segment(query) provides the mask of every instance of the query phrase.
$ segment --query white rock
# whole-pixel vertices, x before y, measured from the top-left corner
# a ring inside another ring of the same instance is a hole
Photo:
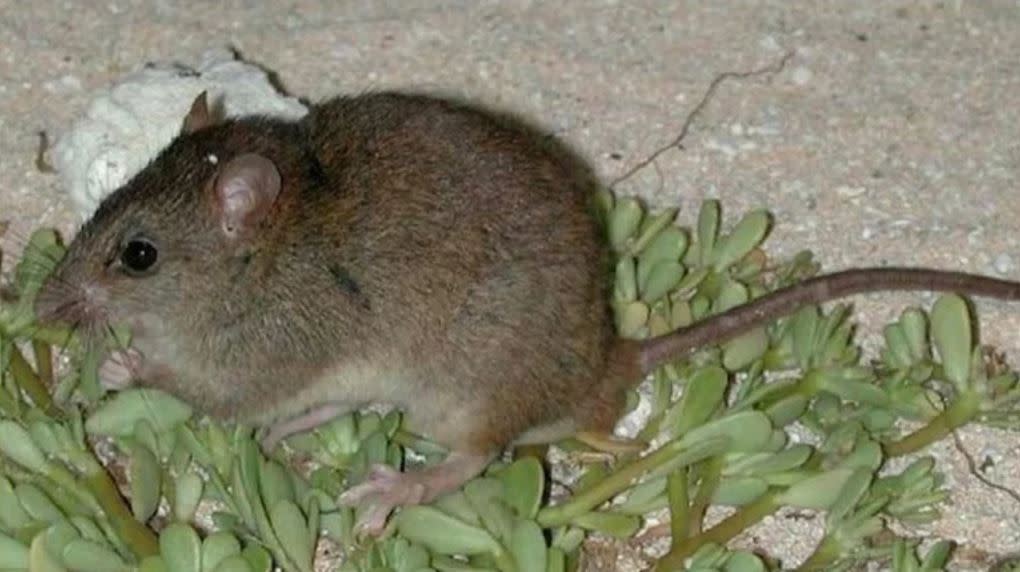
[[[85,115],[58,139],[49,158],[59,174],[81,217],[87,219],[106,196],[124,184],[154,158],[179,132],[188,109],[199,93],[206,91],[212,108],[221,112],[225,118],[259,114],[297,120],[308,111],[296,98],[282,94],[271,84],[265,70],[240,60],[229,49],[207,51],[194,68],[168,63],[150,64],[128,75],[106,92],[95,97]]]
[[[1001,275],[1007,275],[1011,273],[1015,265],[1015,264],[1011,256],[1007,253],[1001,253],[994,259],[993,265],[996,272]]]
[[[808,68],[801,66],[794,69],[791,75],[791,79],[796,85],[801,86],[807,85],[813,79],[813,72]]]

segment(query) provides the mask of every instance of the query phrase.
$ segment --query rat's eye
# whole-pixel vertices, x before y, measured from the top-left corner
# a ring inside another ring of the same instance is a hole
[[[120,255],[120,262],[122,266],[129,274],[140,275],[152,269],[158,258],[158,251],[155,245],[151,242],[142,238],[136,238],[126,242]]]

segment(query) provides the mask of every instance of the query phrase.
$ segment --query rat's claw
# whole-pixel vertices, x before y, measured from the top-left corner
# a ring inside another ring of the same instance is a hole
[[[378,535],[384,529],[387,518],[392,511],[399,507],[419,504],[424,499],[427,489],[417,473],[404,473],[385,465],[373,465],[364,481],[348,490],[339,497],[340,504],[348,506],[365,503],[368,507],[360,517],[356,527],[358,531],[374,535]]]

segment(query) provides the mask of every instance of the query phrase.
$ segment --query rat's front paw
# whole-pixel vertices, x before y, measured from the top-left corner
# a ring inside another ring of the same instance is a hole
[[[425,497],[427,490],[420,473],[404,473],[386,465],[374,465],[364,481],[348,490],[340,496],[339,503],[350,506],[363,503],[369,507],[361,516],[355,530],[375,536],[383,531],[389,514],[398,507],[420,504]]]
[[[119,390],[127,388],[139,376],[142,365],[142,355],[136,350],[130,348],[113,352],[99,365],[98,374],[101,385],[105,388],[111,390]]]

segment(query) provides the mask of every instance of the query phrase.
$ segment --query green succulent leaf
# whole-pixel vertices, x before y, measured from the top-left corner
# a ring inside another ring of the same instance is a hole
[[[772,431],[771,423],[766,415],[758,411],[741,411],[713,421],[693,429],[681,438],[683,442],[692,444],[709,440],[715,437],[724,437],[729,439],[729,452],[756,452],[762,449],[769,441]]]
[[[259,564],[253,565],[249,559],[239,555],[233,555],[225,558],[213,569],[213,572],[267,572],[270,566],[267,559],[265,564],[260,567],[255,567]]]
[[[734,552],[729,555],[723,568],[723,572],[766,572],[765,564],[756,556],[747,552]]]
[[[468,499],[462,490],[459,490],[441,497],[434,502],[433,506],[452,516],[457,518],[466,523],[473,526],[482,526],[481,518]]]
[[[899,323],[904,334],[914,362],[920,361],[930,358],[930,348],[927,337],[928,323],[926,315],[920,310],[916,308],[909,308],[902,313]]]
[[[701,266],[707,266],[712,265],[713,259],[713,253],[715,249],[719,230],[720,216],[720,203],[716,200],[706,200],[702,204],[698,217],[697,224],[697,234],[700,258],[699,259]]]
[[[535,517],[541,505],[544,488],[544,472],[538,459],[529,456],[516,461],[500,473],[499,477],[503,485],[503,495],[506,502],[518,517],[530,519]]]
[[[802,416],[808,406],[809,401],[807,397],[801,394],[795,394],[784,398],[768,407],[765,411],[775,427],[784,427],[795,421]]]
[[[420,543],[436,553],[447,555],[465,554],[469,555],[486,553],[493,554],[503,552],[500,544],[484,529],[469,525],[437,509],[427,506],[412,506],[404,509],[396,515],[395,519],[399,533],[413,542]]]
[[[778,501],[787,505],[806,509],[827,510],[839,500],[847,483],[855,475],[855,471],[850,469],[837,469],[818,474],[796,483],[778,496]]]
[[[233,533],[223,531],[219,531],[210,535],[203,541],[201,558],[202,568],[202,572],[213,572],[222,561],[231,556],[236,556],[240,557],[241,547],[239,542]],[[241,559],[241,560],[247,568],[247,562]]]
[[[24,544],[5,534],[0,533],[0,569],[28,569],[29,565],[29,549]]]
[[[257,546],[248,546],[242,552],[242,556],[247,562],[252,572],[269,572],[272,568],[272,559],[269,553],[264,548]],[[234,557],[230,557],[218,567],[222,569],[226,564],[230,560]]]
[[[638,237],[632,246],[632,252],[640,252],[644,250],[648,244],[674,221],[679,210],[676,208],[668,208],[654,213],[646,213],[640,226],[638,232]]]
[[[158,555],[155,555],[144,558],[138,568],[138,572],[170,572],[163,558]]]
[[[67,567],[78,572],[116,572],[127,569],[127,565],[115,551],[101,544],[83,539],[77,539],[68,543],[63,550],[62,559]],[[183,569],[179,572],[188,572]]]
[[[160,554],[167,564],[168,569],[174,572],[201,572],[202,545],[196,532],[191,526],[181,523],[173,523],[162,532],[159,539],[160,547]]]
[[[641,520],[638,516],[623,514],[615,512],[593,511],[575,518],[571,523],[581,528],[598,532],[616,538],[629,538],[641,527]]]
[[[294,501],[296,497],[290,477],[286,469],[276,461],[269,460],[262,463],[259,478],[260,489],[264,505],[268,507],[274,506],[281,500]]]
[[[679,284],[685,272],[684,268],[679,262],[668,260],[655,262],[648,272],[645,281],[640,284],[642,300],[649,305],[653,304],[672,290]]]
[[[693,374],[688,382],[676,413],[670,416],[676,424],[676,434],[681,435],[702,424],[717,410],[722,402],[728,383],[728,377],[726,371],[716,366],[709,366],[698,370]]]
[[[494,535],[496,539],[504,542],[508,540],[511,534],[514,517],[512,512],[502,497],[504,489],[501,482],[492,478],[478,478],[468,483],[464,488],[464,493],[479,516],[486,529]]]
[[[47,462],[43,453],[36,445],[28,432],[19,423],[5,419],[0,421],[0,453],[29,470],[38,473],[45,473],[47,469]]]
[[[175,518],[180,521],[189,521],[193,518],[198,506],[202,499],[204,487],[204,482],[200,476],[192,471],[188,471],[178,476],[175,482],[175,491],[173,507],[173,513]]]
[[[768,483],[763,479],[752,477],[740,477],[738,478],[725,478],[721,480],[713,496],[713,503],[728,506],[741,506],[746,505],[765,494],[769,487]]]
[[[33,231],[25,247],[21,261],[16,265],[14,283],[21,295],[40,289],[48,276],[62,257],[65,250],[56,231],[52,229],[44,228]]]
[[[53,555],[46,545],[46,533],[39,533],[32,541],[29,548],[29,562],[28,569],[32,572],[66,572],[67,569],[60,560]]]
[[[124,437],[132,435],[138,423],[146,419],[158,433],[172,429],[189,418],[192,413],[191,407],[166,393],[155,389],[132,389],[119,392],[97,409],[86,421],[85,428],[91,434]]]
[[[853,472],[847,480],[835,501],[830,507],[827,516],[827,526],[831,529],[835,527],[837,523],[847,517],[858,504],[867,492],[873,479],[872,469],[860,468]]]
[[[638,283],[635,266],[635,259],[632,257],[622,257],[616,266],[615,273],[615,298],[622,302],[632,302],[637,299]]]
[[[950,294],[939,297],[932,310],[932,336],[942,362],[946,377],[962,392],[968,385],[973,344],[969,310],[965,301],[959,296]]]
[[[643,209],[636,199],[630,198],[618,199],[615,207],[609,217],[608,234],[610,243],[615,250],[622,251],[631,237],[637,232],[643,216]]]
[[[737,371],[745,369],[757,360],[764,356],[769,346],[769,338],[765,328],[757,328],[726,342],[723,346],[723,366],[730,371]]]
[[[669,227],[657,234],[640,253],[638,266],[650,269],[657,263],[663,261],[671,261],[678,262],[682,260],[687,248],[687,235],[677,227]]]
[[[305,517],[300,510],[291,500],[281,499],[270,509],[270,518],[275,532],[285,550],[301,570],[311,570],[316,536],[307,526]]]
[[[34,520],[42,522],[51,523],[62,521],[66,516],[43,490],[34,484],[30,483],[21,483],[15,487],[18,498],[23,508]]]
[[[943,570],[946,565],[951,554],[954,546],[952,542],[947,540],[942,540],[931,546],[925,556],[920,566],[921,572],[937,572]]]
[[[768,231],[770,223],[770,218],[767,212],[763,210],[757,210],[746,214],[728,236],[720,242],[714,253],[713,267],[718,272],[725,270],[748,254],[752,250],[760,244]]]
[[[622,337],[631,338],[637,337],[648,322],[649,314],[649,309],[647,305],[641,302],[631,302],[620,307],[617,314],[618,328]]]
[[[13,486],[8,479],[0,475],[0,525],[7,530],[12,530],[21,528],[27,525],[32,521],[32,517],[23,509]]]
[[[162,470],[155,456],[148,447],[136,442],[131,448],[131,456],[129,468],[129,478],[131,489],[131,496],[130,500],[132,512],[135,518],[142,522],[147,522],[157,510],[161,496],[161,480]]]
[[[547,545],[541,529],[534,521],[520,519],[514,525],[510,542],[510,551],[513,556],[519,571],[527,570],[544,571],[547,566]]]

